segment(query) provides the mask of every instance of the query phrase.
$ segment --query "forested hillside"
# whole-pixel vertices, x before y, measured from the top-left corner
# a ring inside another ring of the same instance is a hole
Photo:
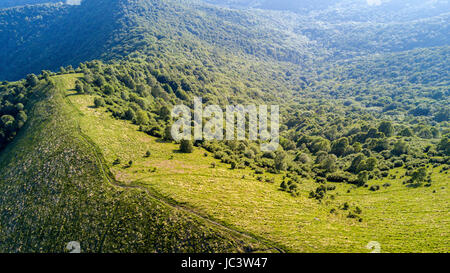
[[[44,68],[53,70],[66,65],[76,66],[80,62],[99,58],[106,60],[123,57],[137,51],[159,54],[164,50],[204,60],[224,53],[237,57],[256,57],[270,61],[280,61],[294,63],[302,68],[308,68],[326,65],[332,60],[377,53],[394,52],[423,47],[448,45],[448,6],[441,9],[435,6],[433,15],[421,19],[386,22],[379,20],[355,22],[351,15],[347,18],[338,18],[333,9],[310,14],[282,14],[270,11],[224,9],[194,1],[188,6],[181,1],[145,1],[117,0],[111,1],[87,0],[80,6],[61,5],[45,6],[33,6],[0,11],[0,37],[7,42],[0,45],[1,58],[0,79],[19,79],[30,73],[37,73]],[[361,9],[342,4],[343,6],[334,10],[342,14]]]
[[[2,193],[0,239],[6,243],[0,251],[58,251],[71,235],[80,233],[89,244],[88,251],[173,252],[198,251],[252,251],[259,248],[268,249],[264,235],[289,250],[349,250],[335,245],[329,247],[320,233],[321,248],[302,247],[298,241],[308,235],[290,225],[264,232],[262,226],[235,221],[234,208],[246,217],[245,205],[227,197],[222,204],[213,198],[218,184],[184,184],[217,169],[225,177],[239,178],[247,183],[267,183],[254,188],[263,191],[294,214],[293,203],[309,204],[310,214],[321,213],[324,225],[338,217],[340,228],[334,232],[344,241],[347,224],[356,230],[352,243],[357,244],[376,228],[382,226],[383,199],[370,199],[375,193],[391,198],[400,190],[400,201],[390,205],[388,210],[396,212],[397,206],[408,207],[408,196],[421,196],[429,209],[435,212],[428,215],[433,223],[432,245],[426,245],[422,236],[406,247],[393,246],[392,251],[405,251],[419,246],[421,251],[441,250],[439,225],[449,204],[445,200],[450,158],[450,54],[448,1],[435,1],[428,5],[416,0],[405,6],[399,1],[384,1],[379,5],[369,5],[367,1],[225,1],[218,6],[217,1],[157,0],[84,0],[79,7],[61,3],[0,9],[0,110],[0,189]],[[244,141],[173,141],[170,131],[173,120],[169,114],[176,104],[192,105],[193,96],[202,97],[205,104],[231,105],[238,104],[278,104],[281,112],[280,147],[277,152],[262,152],[258,142]],[[128,143],[126,158],[117,147],[122,132],[89,130],[100,116],[108,127],[126,123],[126,134],[134,137],[136,144]],[[395,224],[409,234],[424,224],[413,217]],[[185,163],[178,152],[206,157],[193,166]],[[147,145],[157,150],[158,161],[153,161],[153,150],[135,152],[134,146],[145,147],[151,140],[158,144]],[[205,192],[198,195],[182,189],[201,185]],[[49,228],[60,224],[71,231],[59,237],[59,231]],[[225,228],[215,229],[218,223],[245,231],[236,234]],[[215,212],[204,208],[209,202],[228,211]],[[160,204],[149,197],[133,198],[133,194],[148,195],[168,203]],[[170,204],[182,204],[188,208],[180,214]],[[50,239],[48,245],[42,245],[36,240],[40,235]],[[178,177],[166,180],[158,168]],[[117,239],[123,233],[139,243]],[[225,222],[211,222],[203,229],[204,220],[212,218]],[[69,206],[73,202],[89,204],[76,208]],[[130,226],[122,226],[122,220],[131,218]],[[67,218],[57,216],[57,210],[64,210]],[[249,230],[259,236],[240,236]],[[80,127],[93,134],[87,139]],[[199,169],[201,173],[191,173],[190,167]],[[175,145],[181,150],[164,150]],[[105,132],[111,132],[111,139],[105,138]],[[232,194],[243,194],[227,187]],[[112,239],[105,242],[106,231]],[[330,232],[322,226],[318,232]],[[435,193],[438,203],[431,202]],[[179,239],[187,244],[177,246]],[[35,172],[46,169],[45,174]]]
[[[0,3],[0,9],[5,8],[15,7],[19,6],[32,5],[41,4],[52,3],[65,2],[61,0],[2,0]]]

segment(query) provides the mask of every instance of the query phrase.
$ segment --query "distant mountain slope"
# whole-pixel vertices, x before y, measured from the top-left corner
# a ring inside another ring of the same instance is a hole
[[[236,8],[254,8],[267,10],[288,11],[304,15],[309,15],[321,17],[326,21],[357,21],[366,22],[371,21],[378,22],[405,21],[436,16],[450,11],[450,2],[446,0],[425,1],[421,0],[383,0],[379,1],[363,0],[203,0],[204,2]]]
[[[5,8],[21,6],[28,5],[43,4],[47,3],[51,3],[66,2],[63,0],[2,0],[0,3],[0,9]]]
[[[272,27],[248,13],[199,6],[189,7],[181,4],[177,1],[132,1],[122,0],[106,1],[85,0],[81,6],[44,7],[37,6],[8,10],[0,12],[0,38],[8,43],[0,45],[2,50],[0,74],[0,79],[18,79],[31,72],[37,72],[43,69],[53,69],[70,64],[75,65],[81,62],[98,58],[111,59],[123,57],[138,50],[145,50],[150,53],[160,51],[160,46],[171,47],[171,52],[178,53],[188,50],[196,50],[200,47],[209,47],[209,51],[220,48],[236,54],[249,54],[299,62],[314,51],[303,36],[292,37],[280,30],[280,26]],[[288,39],[290,42],[282,43],[276,42]]]
[[[7,41],[0,52],[0,61],[1,65],[0,72],[1,78],[12,79],[17,79],[30,72],[38,72],[43,69],[55,69],[63,65],[76,64],[83,61],[100,57],[112,43],[117,45],[119,37],[113,35],[120,31],[123,26],[123,22],[118,21],[117,14],[118,7],[116,1],[87,1],[82,10],[79,6],[58,5],[46,6],[30,6],[0,11],[0,21],[2,26],[0,32],[1,41]],[[106,7],[109,12],[104,12]]]
[[[305,67],[339,59],[374,53],[406,50],[422,47],[442,46],[448,44],[449,21],[445,3],[440,6],[438,1],[427,16],[415,16],[399,23],[392,21],[410,9],[385,14],[384,9],[374,13],[374,22],[368,17],[365,21],[357,18],[366,18],[358,13],[366,3],[352,4],[328,7],[330,1],[319,2],[307,1],[317,11],[306,14],[272,12],[271,2],[264,2],[268,10],[243,10],[225,9],[193,0],[188,1],[172,0],[165,1],[157,0],[84,0],[81,6],[60,5],[44,6],[31,6],[0,11],[0,40],[7,42],[0,44],[0,80],[17,80],[32,72],[37,73],[44,69],[57,70],[60,66],[77,65],[81,62],[96,59],[109,60],[120,59],[137,51],[154,57],[162,52],[171,56],[190,56],[193,60],[201,62],[213,55],[222,56],[226,53],[236,58],[255,57],[265,60],[288,62]]]

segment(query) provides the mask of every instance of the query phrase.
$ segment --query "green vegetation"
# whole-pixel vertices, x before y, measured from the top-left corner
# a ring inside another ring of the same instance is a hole
[[[270,251],[257,241],[243,235],[220,227],[209,221],[156,198],[143,190],[119,185],[112,177],[96,144],[80,130],[79,120],[83,115],[73,107],[65,96],[66,90],[74,87],[75,79],[80,76],[76,74],[51,78],[56,87],[44,81],[33,91],[33,96],[36,100],[30,110],[31,117],[16,139],[0,155],[0,192],[5,193],[0,196],[1,225],[0,232],[0,252],[64,252],[67,244],[72,241],[79,241],[83,252],[238,252],[263,250]]]
[[[253,170],[249,167],[230,169],[231,164],[223,162],[212,148],[226,144],[212,143],[205,158],[203,149],[195,147],[192,154],[178,154],[179,145],[162,141],[138,130],[139,126],[126,121],[113,119],[108,111],[92,108],[94,96],[90,95],[69,96],[75,106],[82,111],[81,128],[99,146],[117,180],[125,184],[145,188],[163,198],[182,205],[234,229],[241,230],[271,240],[289,251],[302,252],[365,252],[365,246],[369,241],[376,240],[382,244],[383,252],[445,252],[448,227],[445,220],[448,209],[448,193],[447,182],[450,174],[441,171],[442,167],[432,168],[427,164],[427,171],[434,181],[431,187],[409,188],[402,184],[402,177],[408,172],[403,168],[395,168],[389,171],[387,177],[369,179],[369,171],[359,172],[368,187],[339,183],[328,183],[319,179],[305,178],[286,172],[272,174]],[[134,161],[133,167],[127,168],[123,165],[112,165],[116,158]],[[151,158],[142,157],[146,150],[152,150]],[[378,190],[374,193],[368,189],[378,186]],[[310,198],[311,190],[315,196]]]
[[[368,241],[379,241],[387,252],[448,252],[448,190],[450,155],[450,45],[448,33],[448,15],[440,2],[426,6],[417,0],[407,8],[396,0],[369,9],[365,1],[348,5],[333,1],[280,1],[226,1],[230,6],[262,8],[257,10],[225,9],[198,1],[164,0],[84,0],[81,6],[52,4],[0,9],[0,72],[0,79],[17,80],[0,82],[0,252],[62,252],[68,241],[79,240],[85,252],[200,252],[255,251],[362,252]],[[277,104],[281,109],[280,148],[273,152],[262,152],[258,141],[173,141],[171,134],[171,110],[175,104],[192,105],[193,96],[202,97],[204,105]],[[276,7],[293,13],[270,11]]]

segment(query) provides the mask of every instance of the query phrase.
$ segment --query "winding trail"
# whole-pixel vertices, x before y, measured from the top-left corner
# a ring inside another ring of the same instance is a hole
[[[253,249],[252,252],[258,251],[267,252],[285,253],[286,250],[274,243],[255,235],[234,229],[221,223],[211,219],[195,211],[194,209],[176,204],[167,200],[163,197],[157,196],[146,187],[135,185],[126,185],[116,180],[110,170],[99,148],[91,138],[83,132],[79,123],[76,126],[80,135],[84,141],[89,147],[95,156],[95,160],[102,171],[104,179],[111,185],[118,188],[126,190],[133,189],[137,189],[146,192],[151,199],[164,205],[194,216],[222,230],[232,234],[238,238],[241,237],[249,239],[258,242],[268,247],[263,249]],[[65,92],[65,97],[68,104],[75,109],[78,113],[82,114],[80,110],[71,102],[67,95],[66,90],[61,90]],[[59,79],[62,85],[64,84],[64,79]],[[104,236],[106,236],[107,230],[106,232]]]
[[[165,205],[184,212],[190,214],[192,214],[206,222],[215,226],[230,233],[249,239],[257,241],[269,247],[266,249],[256,249],[253,251],[273,251],[281,253],[287,252],[282,248],[278,247],[267,241],[250,234],[228,227],[220,223],[202,215],[197,212],[191,208],[186,207],[174,204],[161,198],[157,197],[147,188],[142,186],[132,185],[125,185],[121,183],[114,179],[112,174],[109,169],[105,169],[106,162],[105,161],[97,146],[87,135],[83,133],[79,125],[77,125],[80,134],[85,141],[91,148],[95,156],[96,161],[100,167],[104,177],[111,185],[123,189],[136,189],[141,190],[147,193],[150,198]]]

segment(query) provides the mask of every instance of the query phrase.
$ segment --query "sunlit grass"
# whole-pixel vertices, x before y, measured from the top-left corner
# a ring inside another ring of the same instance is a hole
[[[274,176],[275,184],[258,181],[251,170],[230,170],[230,167],[212,158],[211,154],[205,155],[205,151],[198,148],[191,154],[178,153],[178,146],[172,143],[166,143],[138,131],[136,126],[124,121],[112,119],[104,110],[92,108],[94,97],[86,95],[76,95],[69,98],[84,114],[81,120],[82,130],[98,144],[117,180],[127,184],[144,186],[167,198],[191,208],[206,216],[242,231],[266,238],[296,252],[370,252],[365,247],[369,241],[379,241],[383,252],[446,252],[450,243],[450,206],[448,188],[449,175],[440,173],[438,169],[433,170],[433,183],[431,187],[407,188],[400,179],[394,180],[370,181],[370,185],[377,184],[382,189],[374,193],[365,188],[357,188],[344,184],[337,184],[337,191],[328,193],[335,199],[328,198],[321,203],[308,197],[308,193],[318,185],[313,182],[305,180],[301,186],[301,195],[295,198],[278,189],[283,175],[263,175],[263,177]],[[350,204],[350,211],[357,206],[362,209],[362,222],[347,218],[348,212],[338,208],[346,202]],[[112,164],[118,157],[122,163],[116,167]],[[150,151],[152,156],[145,158],[146,151]],[[131,167],[126,166],[129,160],[134,161]],[[381,187],[386,183],[390,183],[391,187]],[[329,213],[331,209],[336,209],[336,214]],[[210,166],[213,162],[217,165],[214,169]],[[402,173],[403,169],[392,171]]]

